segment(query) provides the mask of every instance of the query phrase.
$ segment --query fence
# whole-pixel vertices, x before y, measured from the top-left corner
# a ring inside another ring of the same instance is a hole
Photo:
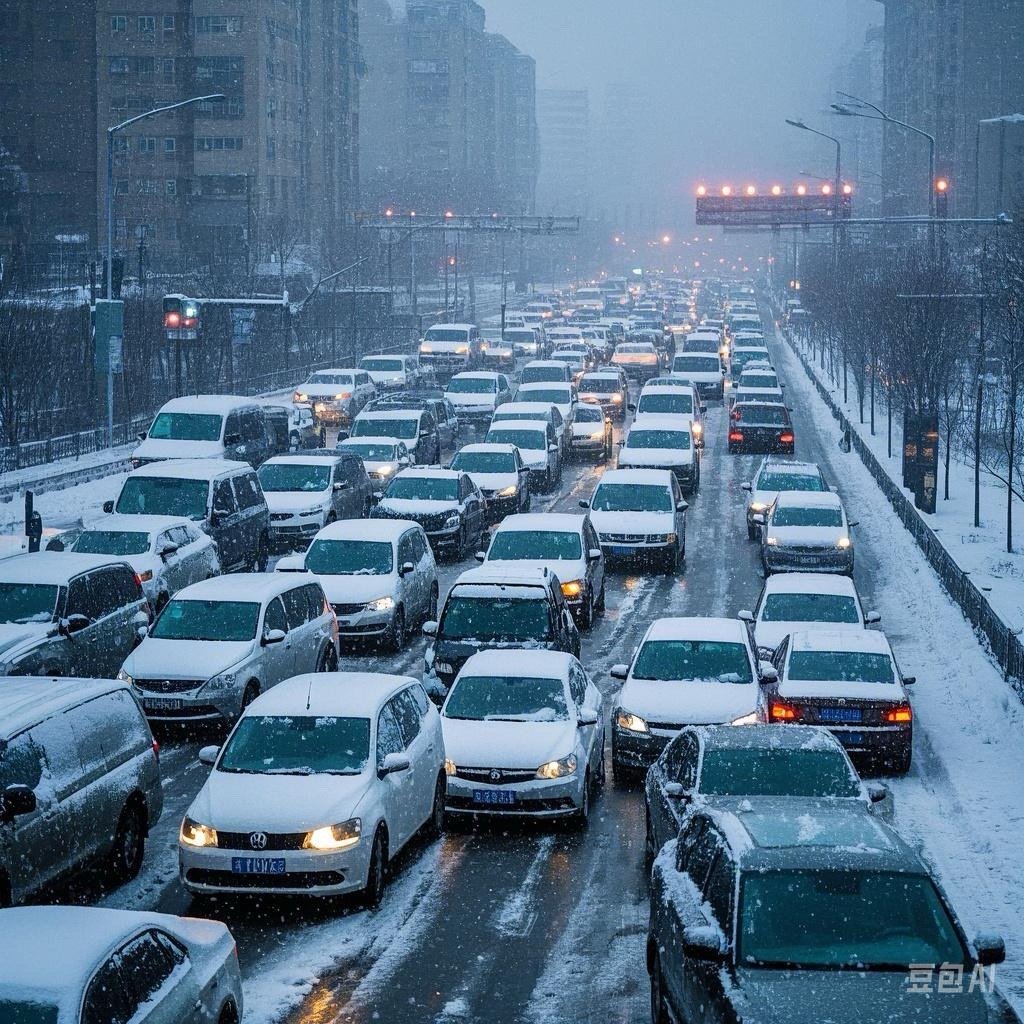
[[[887,472],[833,399],[829,391],[818,378],[805,354],[787,332],[780,332],[801,362],[810,379],[844,431],[848,432],[852,445],[950,595],[976,630],[984,635],[1009,684],[1019,699],[1024,703],[1024,646],[1019,635],[996,613],[985,596],[956,563],[914,506]]]

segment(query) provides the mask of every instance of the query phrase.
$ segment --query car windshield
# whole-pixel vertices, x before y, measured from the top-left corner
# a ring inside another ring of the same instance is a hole
[[[481,598],[456,595],[448,597],[438,635],[446,639],[492,641],[545,641],[550,639],[551,627],[547,599],[504,598],[500,596]]]
[[[464,330],[443,329],[437,328],[431,328],[426,331],[424,340],[430,342],[461,342],[468,343],[468,333]]]
[[[371,541],[347,539],[318,539],[313,542],[306,556],[305,566],[308,571],[318,575],[382,575],[390,573],[393,567],[393,552],[391,543],[384,541]]]
[[[384,495],[384,499],[429,500],[451,502],[458,502],[459,482],[456,477],[428,477],[402,474],[398,476],[391,482]]]
[[[739,382],[739,387],[746,388],[779,389],[778,379],[774,375],[764,374],[744,373]]]
[[[583,354],[573,351],[560,351],[552,354],[550,358],[556,361],[564,362],[573,364],[577,364],[582,362],[584,358]]]
[[[740,899],[738,963],[760,967],[906,971],[914,964],[967,964],[971,962],[948,911],[929,877],[901,872],[843,869],[819,870],[756,871],[744,875]]]
[[[534,367],[526,366],[522,371],[520,380],[522,384],[562,380],[564,376],[564,370],[560,367],[554,367],[546,366]],[[532,395],[530,400],[533,400]]]
[[[215,414],[205,414],[160,412],[149,429],[148,437],[155,439],[167,439],[197,441],[216,441],[220,439],[222,416]]]
[[[186,517],[195,520],[205,519],[209,486],[208,481],[177,478],[145,477],[130,477],[124,483],[115,507],[115,512],[129,514],[148,514]]]
[[[331,466],[326,464],[316,465],[279,463],[277,464],[265,464],[258,470],[257,474],[264,492],[322,492],[331,485]]]
[[[783,527],[842,527],[843,523],[840,509],[829,508],[788,506],[776,507],[772,517],[772,525]]]
[[[357,417],[352,426],[351,436],[355,437],[364,436],[379,436],[392,437],[404,440],[414,439],[418,437],[419,423],[419,417],[387,419],[362,419]]]
[[[694,413],[692,395],[684,392],[676,394],[651,394],[641,395],[637,409],[637,413],[657,413],[690,415]]]
[[[826,488],[820,476],[791,473],[775,473],[766,471],[761,474],[756,483],[755,490],[779,491],[788,490],[797,491],[824,492]]]
[[[673,361],[672,368],[673,373],[686,373],[690,372],[707,373],[720,373],[720,362],[717,356],[711,356],[694,354],[677,356]]]
[[[628,432],[625,447],[636,449],[666,449],[687,450],[691,448],[689,431],[643,429],[634,428]]]
[[[809,593],[778,593],[767,596],[761,615],[761,620],[767,622],[825,622],[858,624],[860,620],[856,600],[851,596],[844,595]]]
[[[851,651],[794,651],[790,657],[787,678],[795,680],[831,681],[839,682],[896,683],[891,658],[886,654]]]
[[[360,443],[351,444],[347,442],[342,446],[346,451],[352,451],[365,461],[392,461],[398,458],[396,446],[392,444]]]
[[[401,371],[404,367],[402,360],[393,358],[376,358],[371,357],[360,360],[360,368],[369,371]]]
[[[72,550],[81,553],[115,555],[120,556],[142,554],[150,550],[150,535],[146,532],[106,530],[88,530],[81,533],[72,546]]]
[[[604,413],[600,407],[581,404],[577,408],[574,420],[578,423],[604,423]]]
[[[0,996],[0,1020],[8,1024],[58,1024],[59,1007],[51,1003],[39,1001],[36,997],[23,996],[10,998]]]
[[[621,383],[617,378],[601,377],[591,377],[585,376],[581,379],[580,388],[582,392],[598,394],[610,394],[619,392],[623,389]]]
[[[327,716],[244,716],[228,740],[216,770],[233,773],[304,775],[323,774],[354,775],[364,772],[369,759],[370,722],[368,718]]]
[[[158,639],[239,642],[255,639],[261,606],[257,602],[189,599],[173,599],[167,604],[149,632],[149,636]]]
[[[854,797],[859,795],[859,784],[842,752],[837,749],[819,749],[812,747],[793,749],[755,748],[727,748],[706,750],[702,758],[699,785],[701,793],[712,795],[820,797]]]
[[[685,347],[689,352],[698,353],[709,353],[713,354],[718,352],[720,347],[719,341],[715,338],[702,338],[698,339],[688,339],[685,343]]]
[[[522,390],[517,394],[517,399],[523,401],[546,403],[552,405],[567,404],[571,402],[570,390],[566,389]]]
[[[729,683],[751,683],[752,675],[747,650],[743,644],[718,641],[692,640],[651,640],[642,645],[630,675],[636,679],[666,681],[707,681]]]
[[[59,592],[59,586],[28,583],[0,582],[0,623],[13,624],[48,623],[53,621]]]
[[[550,722],[568,720],[568,711],[563,682],[558,679],[506,676],[459,676],[445,706],[444,717],[451,719],[482,721]]]
[[[480,394],[484,393],[491,394],[495,392],[496,388],[494,380],[487,378],[462,378],[456,377],[450,381],[447,389],[448,393],[461,394]]]
[[[543,451],[546,447],[546,435],[543,431],[535,430],[503,429],[491,428],[487,435],[487,442],[510,444],[522,449]]]
[[[672,493],[668,487],[660,485],[645,485],[630,483],[603,483],[597,488],[591,503],[591,510],[601,512],[613,511],[617,512],[640,511],[665,512],[673,511]]]
[[[763,426],[788,426],[788,419],[786,409],[780,406],[761,403],[751,403],[747,404],[734,406],[732,413],[733,420],[742,421],[740,425]]]
[[[516,473],[516,463],[514,454],[510,452],[463,452],[457,454],[452,463],[452,468],[469,473]]]
[[[351,375],[347,374],[317,373],[311,376],[307,383],[318,385],[334,385],[351,386],[353,382]]]
[[[579,560],[582,556],[582,548],[580,535],[574,531],[530,530],[499,530],[495,534],[487,555],[488,560],[504,559],[511,560]]]

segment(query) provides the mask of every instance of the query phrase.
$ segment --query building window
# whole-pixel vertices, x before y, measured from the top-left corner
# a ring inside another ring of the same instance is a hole
[[[138,32],[150,34],[155,32],[156,24],[155,16],[140,15],[137,20]]]
[[[124,111],[128,109],[128,101],[127,94],[123,92],[112,94],[110,104],[112,111]]]
[[[138,141],[138,149],[140,153],[151,154],[156,153],[156,143],[157,141],[155,137],[139,136]]]
[[[162,19],[163,31],[166,32],[173,32],[175,29],[175,16],[172,14],[165,14]]]
[[[177,183],[176,179],[166,179],[165,184],[165,192],[167,196],[177,196]]]
[[[276,159],[276,139],[272,138],[267,138],[266,143],[266,151],[267,159],[272,161]]]
[[[174,58],[163,58],[161,61],[161,71],[164,82],[169,84],[175,82],[176,68],[176,63]]]
[[[130,71],[130,60],[126,57],[110,57],[108,64],[109,75],[127,75]]]
[[[158,195],[158,185],[157,181],[149,179],[138,179],[137,184],[137,194],[142,195]]]
[[[117,218],[115,228],[115,233],[117,237],[122,238],[127,235],[127,220],[124,218]]]
[[[268,97],[266,104],[266,111],[268,119],[273,119],[277,117],[278,105],[276,97]]]
[[[110,21],[110,28],[112,33],[127,33],[127,15],[112,15]]]
[[[165,154],[172,155],[176,152],[176,141],[175,137],[165,137],[163,141],[163,149]]]
[[[196,59],[195,68],[195,77],[198,82],[206,83],[224,89],[230,86],[241,90],[244,65],[244,58],[238,56],[234,57],[201,57]]]
[[[115,195],[124,195],[128,194],[129,188],[129,181],[125,178],[117,179],[115,183]]]
[[[239,34],[242,29],[242,18],[238,16],[202,16],[195,18],[195,30],[197,34],[215,33],[220,34]]]
[[[195,139],[195,150],[201,152],[224,151],[239,151],[243,149],[243,138],[239,137],[197,137]]]
[[[112,142],[113,142],[113,152],[116,154],[123,154],[128,152],[128,139],[122,135],[114,135]]]
[[[155,64],[155,58],[144,56],[137,59],[137,71],[140,81],[148,82],[152,82],[154,78]]]

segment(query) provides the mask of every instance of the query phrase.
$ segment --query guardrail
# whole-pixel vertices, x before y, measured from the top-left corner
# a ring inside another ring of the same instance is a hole
[[[1004,677],[1018,698],[1024,703],[1024,646],[1019,635],[998,615],[982,592],[956,563],[918,511],[881,464],[814,372],[808,359],[786,330],[779,330],[780,334],[800,361],[809,378],[844,431],[848,432],[853,447],[938,576],[943,586],[975,629],[987,639],[993,654],[1003,671]]]

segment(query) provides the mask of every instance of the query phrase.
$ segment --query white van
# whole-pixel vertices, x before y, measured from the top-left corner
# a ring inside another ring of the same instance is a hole
[[[426,330],[419,347],[419,362],[426,369],[433,368],[436,375],[447,378],[459,372],[478,368],[482,363],[482,345],[477,326],[469,324],[450,323],[434,325]]]
[[[722,399],[724,395],[724,377],[720,356],[715,353],[707,353],[685,351],[674,355],[671,371],[672,376],[683,378],[693,383],[702,398]]]

